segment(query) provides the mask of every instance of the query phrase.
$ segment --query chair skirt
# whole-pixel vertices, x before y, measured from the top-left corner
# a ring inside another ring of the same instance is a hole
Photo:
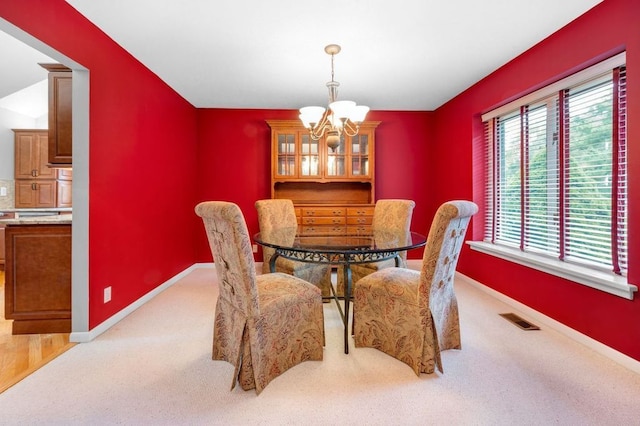
[[[421,373],[433,373],[436,364],[441,372],[440,354],[432,317],[428,306],[419,306],[418,301],[418,290],[420,279],[420,272],[402,268],[386,268],[363,277],[354,284],[354,338],[356,347],[370,347],[375,348],[409,365],[417,375]]]
[[[244,390],[255,389],[258,395],[269,382],[290,368],[304,361],[313,360],[322,360],[324,341],[324,323],[321,293],[319,288],[298,278],[282,273],[257,275],[260,314],[255,318],[246,318],[229,303],[222,298],[218,299],[215,318],[213,346],[213,359],[228,361],[236,367],[231,388],[235,388],[236,379]]]

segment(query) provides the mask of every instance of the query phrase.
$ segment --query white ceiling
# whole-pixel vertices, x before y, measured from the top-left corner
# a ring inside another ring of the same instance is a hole
[[[457,0],[326,0],[319,2],[296,0],[234,0],[222,1],[200,0],[66,0],[196,107],[233,108],[295,109],[307,105],[326,105],[328,95],[325,83],[331,79],[330,56],[324,53],[324,46],[333,43],[342,45],[342,52],[335,57],[335,79],[341,83],[339,98],[353,100],[377,110],[434,110],[445,102],[585,12],[603,0]],[[0,74],[0,85],[5,86],[7,80],[4,69]],[[0,39],[0,53],[6,59],[4,39]],[[0,98],[14,90],[0,87]]]
[[[30,47],[0,30],[0,58],[2,58],[2,66],[0,66],[0,108],[7,109],[33,118],[37,118],[47,113],[48,106],[47,101],[48,92],[47,83],[47,71],[37,64],[57,62],[49,57]]]

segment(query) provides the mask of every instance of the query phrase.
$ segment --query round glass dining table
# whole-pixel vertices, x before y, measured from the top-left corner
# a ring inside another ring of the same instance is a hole
[[[276,260],[281,257],[296,261],[337,265],[344,265],[343,271],[345,284],[344,307],[343,311],[335,290],[332,285],[332,298],[335,300],[344,324],[344,350],[347,354],[349,350],[348,340],[349,336],[349,306],[352,295],[352,282],[350,265],[355,264],[378,262],[392,259],[396,259],[396,266],[400,265],[399,253],[405,251],[422,247],[426,244],[426,236],[415,232],[377,230],[361,234],[341,235],[334,235],[330,233],[323,233],[316,227],[312,233],[305,233],[303,227],[285,227],[255,234],[253,238],[256,243],[268,247],[273,248],[275,252],[269,261],[271,272],[275,272]]]

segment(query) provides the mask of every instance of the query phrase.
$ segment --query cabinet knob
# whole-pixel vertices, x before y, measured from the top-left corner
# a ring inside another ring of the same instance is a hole
[[[31,177],[36,177],[37,175],[37,171],[36,169],[32,169],[31,175],[33,176]]]
[[[32,183],[31,186],[32,190],[37,190],[37,185],[36,183]]]

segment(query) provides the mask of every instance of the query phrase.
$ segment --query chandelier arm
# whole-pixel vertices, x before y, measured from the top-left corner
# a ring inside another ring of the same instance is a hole
[[[359,130],[359,125],[355,124],[350,120],[348,119],[344,122],[343,127],[344,133],[349,136],[352,137],[358,134]]]
[[[327,129],[331,127],[329,121],[328,116],[328,112],[325,112],[320,121],[316,125],[309,129],[309,133],[313,140],[318,140],[323,137]]]

